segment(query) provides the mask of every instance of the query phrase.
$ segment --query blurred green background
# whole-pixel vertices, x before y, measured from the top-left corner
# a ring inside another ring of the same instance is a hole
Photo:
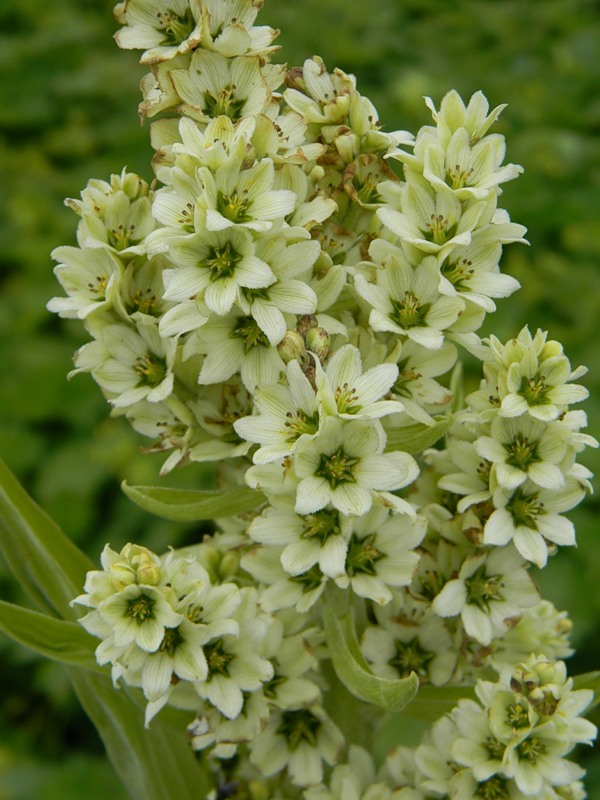
[[[148,131],[138,123],[139,81],[144,72],[133,53],[119,51],[111,37],[116,27],[107,0],[2,0],[0,14],[0,452],[34,496],[94,559],[107,540],[116,548],[133,539],[158,549],[198,537],[198,531],[147,517],[121,495],[118,482],[155,483],[161,458],[139,455],[140,440],[122,420],[109,420],[107,406],[88,375],[66,383],[72,352],[85,340],[77,324],[60,321],[45,311],[45,302],[59,292],[48,253],[59,244],[74,243],[76,218],[62,203],[65,196],[77,196],[89,177],[105,178],[125,166],[150,180]],[[436,103],[453,87],[466,98],[481,88],[492,104],[509,103],[497,129],[508,137],[508,160],[524,165],[525,175],[507,186],[501,204],[528,229],[531,247],[509,246],[502,267],[521,281],[524,289],[500,306],[482,331],[508,339],[526,323],[561,340],[573,364],[588,364],[590,433],[600,437],[600,6],[596,0],[388,0],[268,0],[259,21],[281,28],[282,57],[293,67],[312,54],[357,76],[361,92],[371,97],[387,130],[405,128],[413,131],[430,120],[421,96],[430,94]],[[61,668],[40,660],[0,639],[0,800],[95,800],[126,797],[103,758],[101,744],[78,706]],[[572,615],[577,653],[569,666],[573,673],[597,669],[600,634],[600,542],[595,523],[598,501],[592,497],[575,514],[580,549],[562,552],[538,578],[544,594]],[[582,754],[590,797],[600,797],[600,756],[589,751]],[[0,595],[20,601],[18,590],[0,562]],[[180,472],[170,483],[197,485],[203,474],[193,468]],[[600,473],[600,454],[596,450],[583,458],[587,466]]]

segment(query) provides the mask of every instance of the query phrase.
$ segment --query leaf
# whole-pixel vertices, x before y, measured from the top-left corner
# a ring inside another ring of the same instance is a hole
[[[57,524],[34,502],[4,463],[0,460],[0,549],[14,575],[31,599],[48,613],[72,619],[77,618],[77,613],[68,603],[81,592],[87,571],[94,568],[92,563],[61,530]]]
[[[399,712],[414,699],[419,687],[418,677],[414,672],[406,679],[390,680],[377,677],[370,672],[360,651],[355,637],[353,616],[351,612],[340,618],[330,605],[325,605],[323,610],[324,626],[333,664],[339,679],[354,696],[363,701],[377,705],[389,711]]]
[[[465,686],[444,686],[440,687],[428,685],[421,687],[413,701],[401,713],[414,719],[432,722],[451,711],[462,698],[475,699],[474,687]]]
[[[600,703],[600,671],[594,671],[574,676],[573,681],[574,685],[574,689],[591,689],[594,693],[594,698],[586,710],[586,713],[597,707]]]
[[[198,800],[207,796],[210,790],[206,773],[193,754],[184,728],[177,730],[155,718],[148,729],[144,729],[144,713],[132,698],[128,689],[115,690],[111,682],[107,677],[72,668],[69,673],[79,699],[100,734],[112,763],[131,796],[135,800],[166,800],[172,798],[179,800]]]
[[[452,414],[437,419],[434,425],[428,426],[423,423],[417,423],[410,425],[386,430],[387,440],[386,451],[402,451],[415,455],[432,446],[448,431],[453,421]]]
[[[122,488],[127,496],[143,509],[163,518],[175,521],[192,521],[208,519],[223,516],[231,516],[249,511],[266,501],[262,493],[247,487],[240,487],[226,491],[216,490],[192,490],[146,486],[131,486],[123,481]]]
[[[43,656],[70,666],[76,666],[106,674],[107,670],[97,664],[94,654],[96,640],[77,623],[58,619],[0,600],[0,630],[15,641]]]

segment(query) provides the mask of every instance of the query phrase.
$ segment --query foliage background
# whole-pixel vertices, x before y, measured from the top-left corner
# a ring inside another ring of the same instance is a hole
[[[122,420],[110,420],[105,402],[88,375],[66,383],[72,353],[84,340],[78,325],[57,320],[45,311],[46,300],[59,292],[48,253],[59,244],[74,243],[76,217],[61,204],[64,196],[77,196],[89,177],[106,178],[124,165],[150,179],[148,131],[139,127],[136,111],[142,70],[134,54],[119,51],[110,38],[115,28],[108,0],[4,0],[0,9],[0,435],[0,452],[33,495],[94,559],[107,540],[117,549],[128,541],[142,540],[153,549],[196,540],[200,531],[148,518],[119,493],[118,482],[155,483],[159,465],[158,457],[139,455],[140,440]],[[600,58],[600,8],[596,0],[375,0],[355,4],[344,0],[268,0],[260,21],[282,29],[283,57],[292,67],[317,52],[328,64],[356,74],[361,92],[373,99],[386,129],[405,128],[413,131],[430,121],[421,96],[430,94],[436,103],[453,87],[465,97],[482,88],[492,104],[509,103],[498,128],[508,139],[508,160],[525,165],[526,174],[506,188],[503,203],[513,219],[528,226],[531,247],[508,247],[502,268],[522,281],[523,289],[488,319],[484,331],[508,339],[525,324],[550,330],[551,336],[562,341],[573,364],[588,364],[590,433],[600,437],[600,356],[598,326],[600,318]],[[62,669],[0,640],[0,800],[75,800],[126,797],[102,756],[102,747],[75,700]],[[598,501],[591,497],[575,514],[580,549],[561,553],[539,577],[543,593],[572,614],[577,652],[570,665],[573,674],[597,668],[600,631],[600,540],[596,534]],[[589,797],[600,797],[600,754],[587,752],[580,755],[587,768]],[[170,483],[197,487],[209,477],[193,467],[175,476]],[[22,598],[0,562],[0,593],[11,600]],[[595,450],[584,462],[599,474],[600,454]]]

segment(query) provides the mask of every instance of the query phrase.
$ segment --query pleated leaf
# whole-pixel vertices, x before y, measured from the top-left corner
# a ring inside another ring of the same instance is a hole
[[[147,486],[131,486],[123,481],[122,488],[125,494],[140,507],[159,517],[175,521],[194,521],[234,515],[250,511],[266,501],[261,492],[245,487],[225,491],[213,490],[192,490]]]
[[[159,717],[152,721],[149,729],[144,729],[144,712],[130,696],[128,689],[115,690],[109,678],[100,675],[75,669],[69,671],[77,696],[100,734],[112,763],[133,800],[199,800],[206,797],[210,789],[205,771],[194,755],[187,739],[185,728],[176,729],[168,723],[163,723]]]
[[[41,655],[69,666],[75,666],[105,674],[107,670],[97,664],[94,651],[98,642],[76,622],[62,620],[0,600],[0,630],[15,641]]]
[[[413,455],[418,454],[431,447],[445,435],[452,423],[452,416],[448,415],[437,420],[435,424],[430,426],[421,423],[417,423],[399,428],[390,429],[386,431],[387,439],[386,451],[402,451]]]
[[[9,567],[29,597],[47,613],[75,620],[77,613],[68,603],[81,592],[87,571],[94,568],[92,563],[61,530],[57,524],[33,501],[4,463],[0,460],[0,549]]]
[[[399,712],[411,702],[417,693],[419,686],[418,676],[413,672],[408,678],[394,680],[385,679],[375,676],[370,672],[358,646],[355,635],[352,613],[339,617],[331,607],[325,606],[323,613],[325,632],[333,664],[338,678],[354,696],[363,701],[377,705],[388,711]]]

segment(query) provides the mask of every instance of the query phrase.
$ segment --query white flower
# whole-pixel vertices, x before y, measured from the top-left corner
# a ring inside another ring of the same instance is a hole
[[[233,2],[224,2],[220,0],[202,0],[204,8],[208,13],[203,16],[202,47],[219,52],[228,57],[254,53],[267,55],[270,51],[279,48],[270,46],[272,41],[277,37],[279,31],[266,26],[252,27],[261,5],[252,0],[237,0]]]
[[[104,621],[111,625],[114,635],[114,642],[117,647],[123,647],[135,643],[142,651],[153,652],[158,649],[165,636],[165,630],[177,627],[183,620],[183,616],[174,610],[160,591],[155,587],[142,584],[131,584],[98,604],[98,613]]]
[[[163,270],[167,263],[163,256],[158,256],[149,260],[136,259],[127,262],[120,281],[108,287],[107,295],[114,305],[115,309],[124,321],[154,325],[156,319],[160,319],[163,314],[168,311],[172,304],[163,299],[164,288],[163,277]]]
[[[520,359],[512,362],[508,368],[506,379],[506,393],[502,398],[499,412],[501,416],[512,417],[525,413],[543,421],[555,420],[568,404],[579,402],[587,398],[589,393],[586,388],[569,382],[588,371],[582,368],[572,371],[568,360],[561,352],[543,359],[543,354],[537,355],[533,347],[529,346],[524,351]]]
[[[175,356],[175,341],[168,342],[160,338],[157,329],[154,325],[139,323],[135,329],[119,324],[108,324],[104,323],[95,327],[98,339],[85,345],[75,354],[75,369],[70,375],[83,371],[90,371],[95,379],[108,396],[111,404],[118,408],[126,407],[145,399],[151,402],[162,402],[172,393],[174,381],[173,367]]]
[[[467,402],[472,408],[490,414],[491,410],[503,417],[517,417],[526,413],[542,422],[548,422],[556,419],[567,410],[568,404],[579,402],[588,396],[588,391],[582,386],[569,383],[587,372],[586,368],[580,366],[573,371],[559,342],[547,339],[547,333],[539,329],[533,337],[526,326],[516,337],[503,344],[493,335],[484,341],[484,347],[478,347],[478,354],[484,361],[485,378],[480,389],[467,397]]]
[[[452,461],[461,471],[445,474],[438,480],[438,487],[443,490],[465,496],[458,502],[457,509],[461,514],[472,505],[482,503],[491,498],[490,481],[490,475],[491,463],[480,456],[471,441],[460,439],[456,436],[449,436],[447,440],[447,451]]]
[[[492,657],[492,662],[497,670],[501,664],[513,664],[524,660],[532,651],[543,655],[549,660],[567,658],[574,653],[569,643],[569,635],[572,629],[572,624],[566,612],[560,612],[548,600],[544,600],[524,610],[521,620],[506,632],[502,639],[495,643],[495,650]]]
[[[424,517],[419,515],[413,519],[406,515],[392,512],[387,508],[374,507],[369,513],[357,519],[352,520],[352,535],[349,542],[346,560],[345,574],[336,578],[336,584],[342,588],[351,587],[353,592],[362,597],[369,597],[379,604],[387,603],[393,598],[389,587],[406,586],[410,584],[416,571],[420,556],[415,550],[421,543],[426,533],[427,523]]]
[[[206,680],[195,684],[195,688],[200,696],[210,701],[227,718],[234,719],[241,713],[244,702],[244,692],[251,692],[260,689],[263,683],[273,678],[273,665],[259,654],[262,642],[266,633],[266,620],[257,614],[257,594],[255,589],[249,587],[239,590],[241,603],[232,616],[239,627],[237,636],[226,633],[203,646],[208,669]]]
[[[326,413],[339,416],[344,419],[378,418],[405,410],[401,402],[380,399],[388,393],[398,375],[398,368],[393,364],[380,364],[364,372],[360,351],[351,344],[343,346],[328,360],[324,372],[318,369],[316,382],[320,401]]]
[[[202,4],[201,0],[125,0],[115,7],[115,15],[118,22],[125,25],[116,35],[116,41],[122,49],[141,49],[145,50],[141,58],[141,63],[151,63],[168,60],[181,53],[187,53],[199,43],[201,36]]]
[[[273,188],[275,176],[272,159],[265,158],[249,168],[240,170],[239,162],[231,159],[215,171],[214,175],[206,168],[199,168],[197,175],[199,182],[199,203],[206,211],[206,230],[215,231],[237,226],[264,233],[272,228],[273,221],[284,217],[293,211],[296,201],[295,193],[288,190]]]
[[[528,797],[539,795],[549,785],[559,786],[571,783],[585,774],[583,769],[574,763],[564,759],[564,755],[571,749],[568,744],[556,739],[551,725],[545,729],[539,726],[527,738],[507,750],[504,765],[504,773],[514,780],[519,789]]]
[[[492,299],[508,297],[521,286],[514,277],[501,273],[498,266],[502,251],[500,241],[491,239],[496,232],[499,240],[503,233],[503,225],[491,223],[473,233],[471,245],[456,247],[440,266],[441,278],[439,290],[443,295],[453,296],[457,294],[464,299],[469,301],[489,312],[495,311],[496,306]]]
[[[403,185],[401,189],[401,212],[386,204],[377,210],[377,216],[386,227],[403,241],[419,249],[424,253],[436,255],[440,260],[449,255],[456,246],[470,244],[472,232],[477,226],[486,209],[486,201],[475,201],[464,210],[459,200],[449,188],[435,192],[417,183],[410,182]]]
[[[376,773],[373,757],[364,749],[355,745],[350,745],[348,753],[348,764],[337,765],[333,770],[329,782],[329,786],[316,787],[305,790],[304,795],[305,800],[392,800],[392,789],[382,782],[376,782]]]
[[[443,685],[449,681],[456,666],[457,655],[453,648],[451,638],[442,621],[432,613],[409,618],[401,612],[397,617],[378,614],[379,625],[375,627],[367,627],[361,638],[361,652],[370,664],[374,673],[390,680],[408,677],[412,672],[416,673],[421,681],[428,681],[436,685]],[[388,606],[383,606],[379,611],[384,612]]]
[[[513,548],[508,547],[467,557],[460,569],[458,577],[449,581],[433,601],[432,607],[435,613],[442,617],[452,617],[460,613],[466,632],[483,645],[489,645],[493,637],[500,637],[520,616],[522,609],[535,604],[540,599],[536,588],[525,568],[525,563]]]
[[[558,545],[575,545],[575,530],[572,522],[561,514],[577,505],[586,492],[574,478],[567,478],[564,488],[552,490],[539,488],[528,481],[511,493],[499,489],[494,495],[494,504],[496,508],[485,524],[483,540],[484,544],[505,545],[512,541],[522,557],[540,567],[546,566],[548,552],[547,542]]]
[[[442,413],[449,405],[452,399],[452,392],[433,379],[448,372],[455,363],[457,355],[456,348],[450,343],[445,341],[439,350],[431,350],[423,347],[412,340],[408,339],[397,344],[393,354],[397,361],[399,374],[391,389],[392,396],[398,398],[403,404],[405,413],[411,418],[426,425],[433,425],[435,421],[431,414]],[[387,421],[390,426],[394,426],[395,419],[403,419],[399,417]]]
[[[255,249],[251,233],[238,229],[228,229],[221,231],[206,231],[171,246],[170,257],[176,268],[164,270],[165,289],[164,297],[168,300],[183,301],[193,298],[204,302],[210,311],[220,316],[229,313],[241,287],[256,289],[264,288],[275,282],[276,278],[268,265],[255,255]]]
[[[255,407],[258,413],[238,419],[234,424],[235,431],[245,439],[262,445],[253,456],[254,463],[261,464],[276,461],[294,453],[299,443],[315,436],[319,429],[320,419],[315,392],[307,377],[303,373],[298,361],[292,359],[286,367],[287,386],[280,384],[258,387],[254,396]]]
[[[230,719],[222,714],[220,710],[207,703],[205,707],[187,728],[191,746],[194,751],[201,751],[211,747],[210,755],[220,758],[232,758],[235,754],[239,743],[252,741],[264,727],[269,717],[269,705],[262,692],[258,690],[244,693],[244,703],[240,714],[234,719]]]
[[[265,729],[250,743],[250,759],[266,778],[276,774],[287,768],[291,782],[297,786],[308,786],[320,783],[323,775],[323,761],[331,765],[335,764],[341,756],[344,748],[344,737],[328,716],[318,705],[307,708],[274,711]]]
[[[108,250],[101,248],[79,248],[63,246],[55,249],[51,254],[54,259],[62,262],[54,268],[54,273],[68,296],[67,298],[57,297],[50,300],[47,304],[48,310],[66,318],[77,318],[84,319],[92,312],[105,309],[111,305],[110,292],[114,283],[118,283],[124,265]]]
[[[510,164],[500,167],[505,154],[505,138],[498,134],[489,135],[472,144],[469,131],[463,127],[456,129],[445,147],[433,142],[425,146],[423,157],[424,165],[423,176],[437,190],[445,191],[449,185],[459,200],[484,199],[492,192],[496,193],[498,184],[515,179],[524,169],[518,165]]]
[[[197,331],[192,334],[184,346],[183,354],[185,358],[201,353],[206,354],[198,380],[202,384],[213,384],[225,382],[239,371],[244,386],[249,392],[253,392],[257,385],[267,385],[276,383],[285,366],[278,353],[277,348],[271,345],[267,336],[253,317],[243,315],[238,312],[233,311],[225,317],[213,317]]]
[[[406,511],[410,508],[406,502],[394,497],[388,491],[399,489],[411,483],[418,474],[418,468],[413,458],[407,454],[398,452],[383,454],[382,430],[371,420],[355,420],[347,421],[336,418],[327,418],[317,437],[299,444],[294,459],[294,469],[300,481],[297,490],[295,511],[300,514],[310,514],[323,508],[329,503],[344,514],[358,516],[368,512],[377,496]]]
[[[311,269],[320,252],[318,243],[309,239],[303,240],[304,229],[290,228],[283,235],[279,234],[261,237],[257,244],[257,255],[269,265],[277,281],[262,289],[242,288],[238,291],[237,305],[243,313],[251,315],[266,334],[272,344],[278,343],[284,336],[287,326],[285,314],[313,314],[317,305],[317,296],[311,287],[307,285],[311,273]]]
[[[322,692],[317,682],[310,678],[319,679],[314,669],[319,665],[311,646],[310,639],[316,633],[321,636],[319,629],[311,628],[287,635],[285,620],[281,620],[282,614],[272,620],[263,643],[263,653],[273,664],[274,672],[273,677],[263,687],[264,694],[271,704],[279,708],[292,708],[309,707],[320,701]],[[297,619],[294,614],[292,625],[286,625],[292,630],[296,630],[298,626]]]
[[[494,464],[494,470],[498,485],[504,489],[511,490],[524,483],[527,478],[541,488],[550,489],[559,489],[564,486],[565,478],[559,466],[567,450],[566,438],[561,423],[546,424],[526,415],[516,418],[496,417],[491,426],[491,436],[481,436],[474,443],[475,450],[481,457]]]
[[[282,67],[269,64],[261,66],[261,59],[256,56],[247,56],[230,59],[217,52],[197,49],[192,56],[189,69],[176,69],[170,72],[170,77],[179,96],[184,102],[183,109],[187,115],[202,122],[207,122],[212,118],[224,115],[236,122],[244,116],[261,114],[267,110],[271,97],[271,93],[282,81]]]
[[[359,294],[373,307],[368,321],[374,331],[387,331],[406,336],[426,348],[439,349],[443,343],[443,331],[455,322],[465,305],[459,297],[442,297],[438,290],[440,275],[436,259],[426,259],[415,269],[403,258],[389,257],[384,269],[377,271],[377,284],[369,284],[361,274],[355,277],[355,287]]]
[[[281,556],[281,563],[286,572],[293,576],[304,574],[317,564],[324,575],[333,578],[344,575],[349,533],[349,522],[336,510],[325,509],[303,516],[296,514],[293,509],[293,500],[283,496],[277,503],[277,507],[268,507],[260,516],[255,518],[247,529],[248,535],[255,541],[266,545],[285,546]]]
[[[499,105],[489,112],[489,103],[481,91],[476,92],[470,97],[467,107],[456,90],[451,90],[444,96],[438,111],[430,97],[425,98],[426,105],[430,110],[437,127],[437,131],[441,144],[445,147],[456,130],[463,128],[467,130],[473,143],[480,140],[495,121],[506,106],[505,104]]]
[[[256,547],[245,554],[241,560],[241,567],[266,587],[260,592],[259,605],[267,612],[272,612],[293,607],[300,614],[306,613],[321,597],[328,579],[316,565],[303,573],[291,576],[285,571],[281,563],[281,558],[284,548],[272,546]]]
[[[145,239],[155,227],[156,223],[152,213],[148,184],[134,173],[126,173],[124,169],[120,175],[111,175],[110,182],[95,180],[89,181],[86,187],[81,193],[81,201],[69,199],[65,202],[81,216],[77,231],[77,240],[80,247],[106,248],[124,260],[145,253]]]
[[[507,747],[506,743],[495,738],[490,729],[489,723],[485,709],[478,703],[472,700],[462,699],[450,715],[458,728],[459,734],[451,748],[451,754],[453,758],[459,765],[470,768],[476,781],[483,782],[495,775],[502,770],[503,760]]]

